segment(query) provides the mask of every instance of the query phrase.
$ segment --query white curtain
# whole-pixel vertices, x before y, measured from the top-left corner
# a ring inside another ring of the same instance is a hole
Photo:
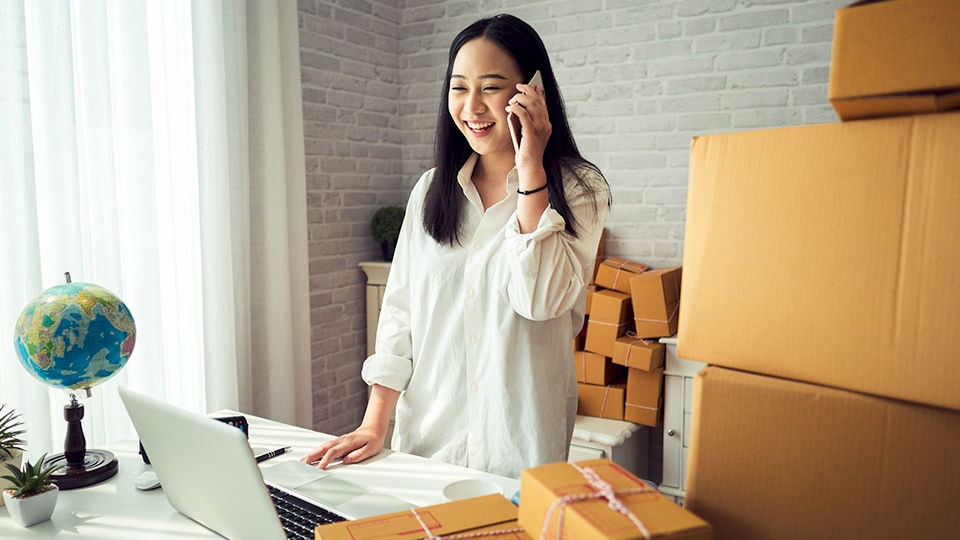
[[[23,307],[41,291],[64,282],[64,271],[76,282],[93,282],[116,293],[129,306],[137,325],[136,347],[126,367],[85,400],[84,429],[89,448],[135,435],[115,391],[118,383],[201,413],[227,408],[310,427],[311,415],[305,180],[296,3],[292,1],[138,0],[0,0],[0,347],[0,401],[24,414],[29,456],[63,451],[65,391],[50,389],[26,373],[12,348],[15,323]]]

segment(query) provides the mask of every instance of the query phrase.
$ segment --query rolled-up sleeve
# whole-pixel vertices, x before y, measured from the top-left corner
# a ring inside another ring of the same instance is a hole
[[[533,320],[546,320],[568,313],[577,303],[590,279],[607,210],[608,191],[601,177],[590,177],[595,193],[589,193],[578,186],[568,189],[568,203],[579,228],[577,238],[565,232],[565,222],[558,212],[550,207],[545,210],[535,231],[525,234],[520,233],[517,219],[512,219],[505,231],[507,246],[514,254],[509,260],[511,278],[507,284],[507,296],[518,315]]]
[[[413,338],[411,328],[411,319],[412,315],[410,273],[411,258],[415,256],[415,246],[416,240],[413,235],[421,219],[420,198],[421,183],[418,184],[407,203],[404,217],[382,300],[376,335],[375,349],[362,365],[361,377],[368,385],[379,384],[398,391],[405,391],[413,372]]]

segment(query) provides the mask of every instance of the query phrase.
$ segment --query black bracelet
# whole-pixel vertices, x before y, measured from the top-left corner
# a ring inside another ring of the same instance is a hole
[[[518,194],[523,195],[528,195],[536,193],[543,190],[547,188],[547,184],[544,184],[544,185],[538,188],[531,190],[524,191],[519,189],[517,191]]]

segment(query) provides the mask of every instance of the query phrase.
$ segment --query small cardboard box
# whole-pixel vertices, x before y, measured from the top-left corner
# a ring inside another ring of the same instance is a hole
[[[652,338],[669,337],[676,333],[679,323],[679,314],[682,274],[682,266],[648,271],[631,278],[631,296],[637,337]]]
[[[593,295],[599,288],[595,285],[591,284],[586,286],[586,294],[585,315],[589,316],[592,305],[592,299]]]
[[[665,497],[659,492],[608,459],[598,459],[569,463],[554,463],[523,470],[521,476],[519,524],[531,537],[575,539],[627,540],[644,538],[643,526],[652,539],[708,540],[712,537],[710,524]],[[607,499],[603,498],[598,484],[611,486],[615,496],[636,519],[637,523],[611,507]],[[561,531],[556,531],[562,522]]]
[[[495,494],[414,509],[416,514],[410,510],[391,513],[361,519],[318,526],[315,530],[315,540],[408,540],[445,535],[492,530],[512,530],[517,528],[517,508],[503,496]],[[498,539],[524,540],[528,537],[519,531],[497,535]],[[422,523],[430,529],[424,532]]]
[[[649,269],[647,265],[622,258],[614,257],[605,259],[600,265],[595,276],[596,284],[607,289],[614,290],[628,294],[631,292],[630,287],[630,278]]]
[[[615,420],[624,420],[624,408],[626,388],[626,382],[615,382],[604,386],[585,383],[578,383],[578,414],[582,415]]]
[[[665,347],[659,341],[635,337],[628,335],[618,338],[614,346],[614,354],[612,362],[626,367],[649,371],[664,367]]]
[[[624,409],[624,420],[639,424],[655,427],[659,426],[662,416],[662,400],[663,378],[664,368],[659,368],[652,371],[630,368],[628,370]]]
[[[614,353],[614,345],[617,339],[632,329],[633,325],[630,295],[616,291],[604,289],[595,292],[592,299],[591,315],[589,319],[586,339],[584,349],[608,357],[612,357]]]
[[[940,113],[712,135],[694,139],[691,147],[684,255],[685,272],[677,355],[689,360],[960,410],[960,290],[958,286],[960,213],[960,113]]]
[[[606,385],[612,383],[622,375],[624,368],[620,365],[615,364],[607,357],[587,351],[574,351],[574,357],[577,368],[577,381],[579,382],[600,385]]]
[[[723,540],[777,540],[842,539],[956,538],[960,527],[960,466],[960,413],[843,390],[710,366],[700,371],[694,380],[685,507],[712,524],[715,538]]]
[[[960,107],[960,3],[955,0],[886,0],[857,2],[836,12],[828,89],[828,98],[842,120],[942,111]]]
[[[583,325],[580,331],[572,340],[572,346],[574,351],[583,351],[585,346],[586,340],[586,336],[588,320],[588,317],[585,317]]]

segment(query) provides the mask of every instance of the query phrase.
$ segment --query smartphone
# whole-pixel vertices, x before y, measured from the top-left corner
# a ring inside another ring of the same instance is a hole
[[[508,123],[512,140],[516,151],[519,152],[521,139],[522,135],[521,130],[521,124],[518,117],[508,112]],[[541,74],[539,70],[537,70],[528,84],[531,86],[543,86]]]

